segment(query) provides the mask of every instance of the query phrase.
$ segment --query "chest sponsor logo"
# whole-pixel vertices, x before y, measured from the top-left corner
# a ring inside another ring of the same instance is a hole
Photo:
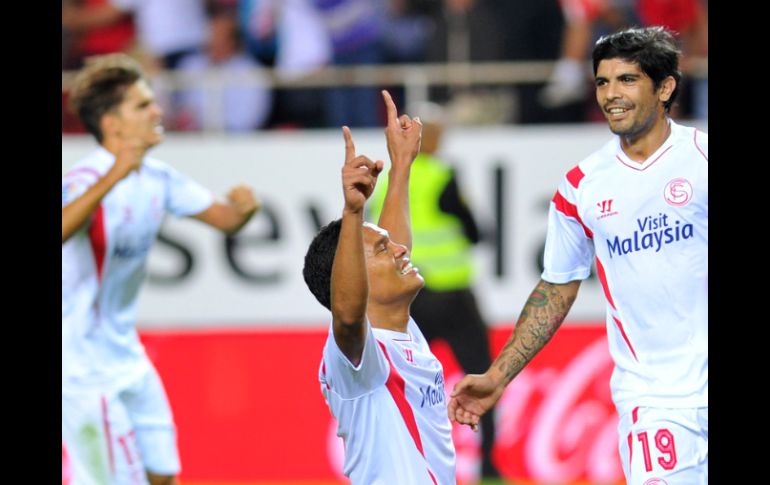
[[[141,258],[145,257],[151,248],[154,239],[151,235],[147,234],[133,240],[130,239],[117,242],[113,251],[113,257],[122,259]]]
[[[682,206],[686,204],[692,199],[693,189],[689,181],[683,178],[676,178],[667,183],[664,192],[664,198],[669,205],[676,206]]]
[[[676,220],[672,221],[668,214],[660,213],[656,216],[651,215],[636,219],[637,227],[632,234],[626,237],[618,236],[606,240],[610,257],[620,256],[639,251],[650,250],[657,252],[665,245],[692,238],[694,234],[694,225],[685,221]]]
[[[445,396],[443,370],[436,373],[434,380],[434,384],[424,388],[420,386],[421,399],[420,408],[427,406],[433,407],[434,406],[445,402]]]

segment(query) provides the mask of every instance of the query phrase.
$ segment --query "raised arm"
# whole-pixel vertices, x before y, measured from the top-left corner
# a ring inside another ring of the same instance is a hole
[[[373,162],[365,156],[355,156],[355,148],[350,131],[347,127],[342,127],[345,141],[345,161],[342,171],[342,182],[345,205],[343,210],[340,234],[335,254],[331,278],[331,309],[333,317],[333,331],[336,343],[346,357],[355,365],[359,364],[365,341],[366,329],[365,325],[368,293],[368,280],[365,260],[363,238],[364,206],[374,189],[377,177],[385,164],[381,161]]]
[[[119,149],[116,159],[110,170],[76,199],[62,207],[62,245],[81,227],[88,221],[102,200],[112,189],[118,183],[132,171],[138,169],[142,162],[146,149],[140,142],[128,142]]]
[[[564,320],[576,297],[581,281],[577,280],[564,284],[555,284],[540,280],[527,301],[522,311],[513,333],[503,349],[486,373],[479,375],[467,375],[454,387],[448,407],[450,420],[470,425],[475,428],[478,424],[480,416],[492,408],[502,395],[507,384],[519,373],[553,336]]]
[[[396,107],[389,93],[383,89],[382,93],[386,107],[387,115],[387,126],[385,131],[391,166],[388,176],[388,186],[378,224],[382,228],[388,230],[393,241],[405,245],[411,252],[412,242],[409,201],[409,176],[412,163],[419,152],[422,129],[422,124],[418,118],[411,118],[405,114],[398,117]]]
[[[228,234],[235,234],[261,209],[261,202],[255,197],[251,188],[245,185],[238,185],[230,190],[228,194],[226,203],[219,202],[215,202],[205,210],[193,217],[212,226]]]

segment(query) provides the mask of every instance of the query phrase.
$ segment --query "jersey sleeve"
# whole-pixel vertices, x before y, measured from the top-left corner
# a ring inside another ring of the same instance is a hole
[[[93,185],[98,181],[101,176],[96,170],[89,168],[76,168],[65,174],[62,178],[62,207],[64,207],[81,196]]]
[[[214,201],[214,195],[207,189],[189,177],[183,174],[172,167],[166,165],[165,170],[168,177],[168,188],[166,204],[166,209],[171,213],[177,216],[188,216],[200,213],[209,207]]]
[[[573,187],[565,177],[550,204],[547,234],[544,255],[544,270],[540,277],[545,281],[557,284],[561,284],[576,280],[586,279],[589,275],[594,254],[593,235],[589,228],[584,225],[578,213],[576,202],[577,191]]]
[[[367,333],[361,360],[355,367],[342,352],[335,341],[332,328],[330,328],[323,354],[323,360],[326,374],[325,379],[331,389],[344,399],[353,399],[368,393],[385,383],[390,370],[387,360],[377,343],[369,322],[367,321]]]

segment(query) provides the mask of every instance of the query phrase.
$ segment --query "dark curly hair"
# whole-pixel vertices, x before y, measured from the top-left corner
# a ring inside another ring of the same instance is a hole
[[[337,219],[322,227],[311,243],[305,256],[303,271],[303,277],[310,291],[323,306],[331,311],[330,293],[332,268],[337,246],[339,240],[342,220]]]
[[[593,50],[593,71],[595,76],[599,63],[603,60],[619,58],[629,62],[638,63],[642,71],[652,79],[655,91],[659,88],[663,80],[670,76],[676,80],[676,87],[668,101],[664,103],[665,112],[669,112],[679,92],[681,73],[679,69],[679,59],[682,54],[676,44],[674,33],[660,26],[642,28],[632,28],[605,36],[597,40]]]

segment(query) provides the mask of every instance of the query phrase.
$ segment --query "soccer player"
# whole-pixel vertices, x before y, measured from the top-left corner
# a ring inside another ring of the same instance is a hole
[[[208,190],[161,161],[146,156],[147,150],[163,141],[162,113],[137,63],[127,55],[117,54],[92,58],[76,77],[71,94],[72,108],[101,147],[75,164],[62,178],[62,433],[72,468],[72,484],[175,484],[180,467],[173,418],[162,384],[139,339],[135,326],[135,308],[148,254],[158,232],[164,215],[191,216],[231,235],[244,226],[260,207],[250,188],[238,185],[229,192],[227,202],[217,202]]]
[[[364,222],[364,204],[371,195],[384,164],[356,154],[350,130],[344,126],[345,160],[342,172],[344,207],[342,217],[322,228],[308,248],[303,273],[306,283],[318,301],[332,311],[332,319],[319,370],[321,390],[332,413],[338,421],[337,433],[345,442],[344,474],[355,484],[444,485],[455,484],[455,454],[447,412],[442,366],[430,350],[425,338],[409,314],[410,304],[425,282],[410,262],[411,235],[408,193],[410,167],[419,149],[422,126],[418,118],[400,117],[389,94],[383,91],[388,117],[386,136],[391,165],[387,195],[378,225]]]
[[[615,137],[567,173],[551,202],[542,277],[525,305],[510,340],[485,374],[466,376],[453,390],[449,406],[450,419],[472,426],[501,397],[505,387],[552,337],[566,316],[595,257],[598,275],[606,295],[608,344],[615,366],[610,386],[619,417],[619,449],[627,483],[707,484],[708,474],[708,284],[708,137],[704,132],[674,123],[667,114],[678,93],[680,53],[670,32],[660,27],[625,30],[599,39],[593,51],[596,97]]]
[[[411,167],[410,188],[410,209],[412,240],[411,256],[413,263],[419,267],[425,284],[412,303],[410,312],[429,343],[436,339],[443,339],[449,344],[455,357],[465,373],[483,373],[492,363],[487,327],[478,306],[473,289],[474,268],[472,246],[480,241],[481,234],[473,214],[461,192],[457,172],[437,155],[447,124],[447,115],[440,105],[425,102],[414,107],[423,125],[420,150]],[[499,479],[500,475],[492,460],[495,432],[494,412],[487,412],[481,419],[481,477]],[[380,179],[368,206],[369,220],[375,220],[381,212],[388,184],[386,179]]]

